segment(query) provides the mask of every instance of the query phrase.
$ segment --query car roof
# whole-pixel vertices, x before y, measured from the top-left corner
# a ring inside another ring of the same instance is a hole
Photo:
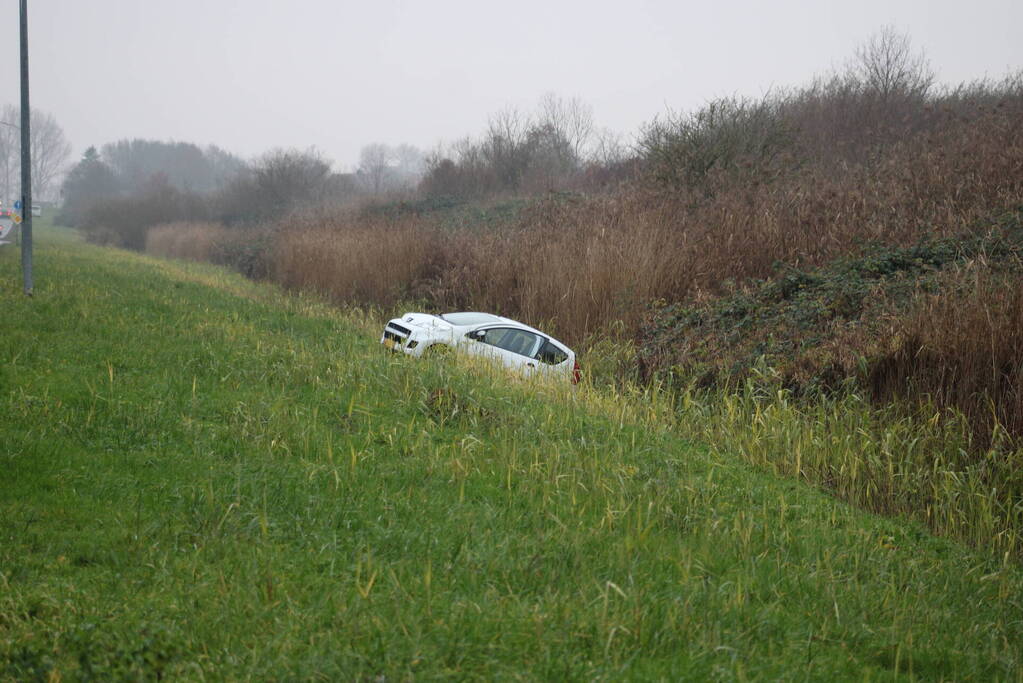
[[[480,312],[452,312],[439,315],[442,320],[459,327],[494,325],[498,326],[509,325],[533,332],[552,341],[564,349],[570,350],[568,346],[553,337],[549,334],[526,324],[512,319],[492,314]]]
[[[491,314],[479,312],[453,312],[442,314],[440,317],[451,324],[460,326],[504,322],[516,322],[505,318]]]

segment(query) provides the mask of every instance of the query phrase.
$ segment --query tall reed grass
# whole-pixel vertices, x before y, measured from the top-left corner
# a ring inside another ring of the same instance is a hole
[[[941,99],[887,112],[898,120],[880,120],[869,102],[859,102],[860,117],[849,120],[852,94],[808,90],[763,114],[780,118],[771,125],[792,130],[790,142],[767,160],[757,155],[735,158],[727,165],[706,167],[698,185],[633,184],[614,192],[591,196],[558,194],[534,200],[527,208],[484,230],[447,225],[442,213],[412,214],[319,209],[280,220],[266,253],[268,276],[290,287],[314,289],[336,300],[387,305],[412,297],[436,308],[482,308],[551,327],[572,344],[616,327],[633,336],[651,299],[679,300],[718,293],[731,282],[772,276],[778,263],[811,267],[857,251],[867,242],[907,246],[926,234],[956,234],[973,229],[979,219],[1023,202],[1023,86],[1012,81],[947,94]],[[825,136],[828,120],[842,128],[835,140]],[[879,127],[902,135],[880,135]]]
[[[880,409],[867,398],[854,392],[819,399],[811,403],[793,401],[788,392],[752,378],[735,392],[684,391],[677,400],[678,428],[684,433],[696,435],[717,451],[734,454],[778,474],[802,479],[862,508],[889,516],[898,516],[916,520],[937,534],[952,537],[1005,558],[1023,558],[1023,448],[976,448],[967,416],[959,415],[951,419],[938,406],[911,415],[895,406]]]
[[[490,232],[449,229],[432,215],[369,219],[341,211],[311,220],[289,220],[289,229],[279,231],[273,247],[274,278],[292,287],[309,284],[339,300],[367,299],[383,305],[413,295],[438,308],[486,308],[536,323],[549,322],[569,342],[579,342],[621,320],[628,335],[636,332],[645,306],[654,299],[676,300],[719,292],[725,282],[770,277],[779,262],[810,267],[856,251],[869,242],[908,246],[926,234],[956,234],[973,229],[979,219],[1023,201],[1023,117],[1013,108],[977,112],[971,117],[950,117],[923,134],[876,149],[874,157],[858,163],[819,163],[791,157],[783,175],[766,182],[730,172],[706,180],[717,187],[709,199],[699,191],[670,191],[638,186],[608,195],[570,198],[558,194],[539,201]]]
[[[868,382],[876,396],[881,399],[923,397],[942,408],[958,411],[969,424],[976,439],[986,447],[997,447],[1007,441],[1023,444],[1023,288],[1021,284],[1022,263],[1008,273],[993,272],[982,263],[974,262],[950,275],[953,282],[940,293],[923,296],[910,315],[896,323],[894,349],[872,367]]]
[[[221,224],[212,222],[174,222],[157,226],[147,231],[145,249],[149,253],[160,256],[204,262],[213,262],[218,245],[230,239],[233,233]]]

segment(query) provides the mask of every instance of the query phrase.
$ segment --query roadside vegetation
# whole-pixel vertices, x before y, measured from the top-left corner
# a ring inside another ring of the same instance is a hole
[[[43,227],[38,231],[36,297],[20,295],[15,250],[0,251],[0,414],[0,677],[14,679],[293,678],[364,679],[525,677],[551,679],[857,678],[1015,679],[1023,662],[1023,574],[1010,555],[971,551],[908,520],[873,516],[803,483],[772,474],[793,469],[812,482],[830,470],[835,493],[849,495],[837,449],[862,457],[863,490],[902,487],[903,434],[889,422],[871,426],[870,408],[837,402],[815,414],[831,431],[806,430],[804,410],[753,391],[711,401],[636,387],[624,392],[592,381],[578,388],[527,385],[455,362],[414,361],[385,353],[377,342],[378,314],[257,283],[220,268],[93,247]],[[965,495],[950,469],[938,515],[983,501],[984,488]],[[867,435],[874,427],[890,434],[887,450],[876,448]],[[987,533],[971,516],[950,534]],[[911,453],[929,459],[931,441]],[[906,513],[895,494],[891,514]]]
[[[980,445],[989,446],[993,437],[1023,437],[1023,338],[1023,207],[997,218],[969,236],[924,238],[911,247],[871,247],[855,258],[840,259],[816,269],[780,268],[771,279],[756,281],[710,300],[654,306],[641,343],[640,365],[648,375],[696,382],[700,386],[726,385],[749,377],[759,363],[771,366],[785,388],[800,396],[837,391],[852,381],[879,401],[924,394],[940,407],[953,409],[966,416]]]
[[[418,173],[384,193],[396,164],[395,150],[368,147],[354,178],[334,174],[312,153],[272,152],[194,206],[183,200],[174,211],[145,213],[149,200],[138,196],[109,204],[109,221],[101,203],[82,213],[86,237],[167,257],[211,262],[333,303],[385,311],[477,309],[496,312],[542,327],[579,349],[591,384],[695,407],[678,421],[706,442],[766,469],[806,480],[868,510],[913,518],[934,532],[958,538],[998,557],[1021,558],[1023,521],[1023,390],[1021,224],[1023,213],[1023,74],[943,87],[907,38],[887,28],[862,45],[846,66],[807,84],[753,98],[722,98],[692,112],[668,112],[649,122],[630,146],[597,129],[586,106],[577,100],[545,95],[534,112],[497,111],[480,134],[419,158]]]

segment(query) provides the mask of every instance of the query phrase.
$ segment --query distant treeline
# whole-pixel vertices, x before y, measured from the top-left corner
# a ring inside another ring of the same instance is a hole
[[[252,223],[276,217],[301,202],[319,202],[344,186],[345,177],[330,173],[330,165],[313,152],[276,151],[268,153],[251,164],[215,146],[202,149],[191,143],[126,140],[105,145],[100,152],[91,146],[68,174],[63,185],[64,202],[57,221],[81,229],[91,241],[140,250],[144,248],[147,229],[155,225],[180,220],[214,220],[229,224]]]

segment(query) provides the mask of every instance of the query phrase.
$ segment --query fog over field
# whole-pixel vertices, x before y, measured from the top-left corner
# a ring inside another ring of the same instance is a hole
[[[630,138],[641,125],[667,109],[691,109],[717,96],[763,94],[767,89],[795,85],[844,62],[860,42],[884,25],[911,36],[913,45],[926,53],[940,82],[956,83],[984,76],[999,77],[1020,64],[1023,50],[1016,34],[1023,21],[1023,4],[1015,0],[979,0],[970,4],[948,0],[868,0],[856,4],[812,1],[691,3],[657,0],[629,3],[525,0],[514,5],[463,1],[354,3],[301,0],[292,3],[182,0],[175,2],[32,0],[30,6],[32,105],[56,117],[79,156],[87,147],[125,138],[170,139],[216,145],[247,158],[271,148],[316,148],[340,170],[356,166],[361,148],[369,142],[407,143],[425,150],[479,130],[489,114],[508,106],[530,109],[544,92],[555,92],[591,104],[597,124]],[[1,6],[0,103],[18,103],[17,2]]]

